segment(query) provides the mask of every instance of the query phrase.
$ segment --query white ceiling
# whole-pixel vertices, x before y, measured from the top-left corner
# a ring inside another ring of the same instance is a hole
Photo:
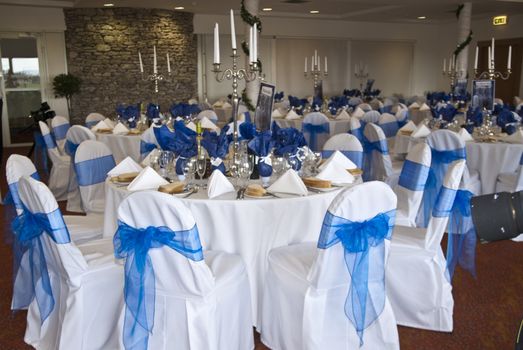
[[[259,0],[260,8],[271,7],[273,12],[261,12],[265,16],[319,18],[356,21],[418,22],[417,16],[427,16],[426,22],[443,22],[455,20],[455,10],[462,0]],[[0,0],[0,4],[55,7],[103,7],[103,3],[113,3],[115,7],[159,8],[164,9],[173,9],[177,6],[183,6],[189,12],[205,14],[227,14],[229,8],[239,12],[240,0]],[[504,14],[523,14],[523,0],[470,0],[473,4],[473,17],[480,18]],[[309,10],[319,10],[320,14],[310,14]],[[289,1],[296,2],[302,3],[289,3]]]

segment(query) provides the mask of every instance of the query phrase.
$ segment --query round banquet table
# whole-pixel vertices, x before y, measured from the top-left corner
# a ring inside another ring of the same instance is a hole
[[[140,162],[140,142],[141,138],[140,135],[122,135],[112,134],[96,133],[97,140],[102,142],[107,145],[113,154],[114,159],[117,164],[128,156],[137,162]]]
[[[235,200],[236,193],[225,194],[215,199],[208,199],[206,190],[201,190],[188,198],[182,199],[194,215],[204,250],[217,250],[240,255],[245,263],[250,283],[250,288],[253,317],[253,325],[257,327],[260,323],[260,313],[265,277],[268,266],[267,257],[270,250],[274,248],[304,242],[317,242],[325,214],[331,202],[340,191],[336,190],[319,194],[311,193],[307,196],[301,197],[256,199]],[[116,231],[117,223],[117,209],[122,200],[131,193],[125,188],[106,180],[106,196],[104,230],[104,237],[112,237]]]
[[[466,143],[467,167],[471,170],[475,170],[479,173],[482,190],[482,195],[496,192],[496,184],[497,178],[500,173],[507,173],[517,171],[520,158],[523,152],[523,144],[513,144],[502,142],[487,142],[471,141]],[[406,154],[412,146],[419,142],[425,142],[426,138],[415,138],[405,135],[397,134],[395,140],[395,154]]]

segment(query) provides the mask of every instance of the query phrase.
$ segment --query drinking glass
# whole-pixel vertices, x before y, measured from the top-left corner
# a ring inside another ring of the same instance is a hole
[[[318,174],[318,168],[320,165],[322,161],[322,153],[320,152],[314,152],[313,155],[313,162],[314,166],[312,171],[314,176]]]
[[[197,157],[196,164],[196,169],[201,182],[202,186],[204,185],[204,181],[203,176],[205,175],[206,169],[206,159],[204,155],[201,155]]]
[[[174,157],[174,153],[170,151],[161,151],[159,155],[158,162],[159,174],[163,177],[168,177],[168,170],[169,164],[173,162]]]
[[[249,158],[247,154],[246,156],[242,157],[242,160],[240,164],[239,171],[239,176],[241,180],[241,182],[240,186],[244,189],[247,185],[249,180],[249,178],[252,172],[251,169],[251,163],[249,160]]]
[[[187,181],[187,187],[190,188],[192,187],[192,180],[194,176],[196,169],[196,163],[195,158],[189,158],[191,159],[186,159],[183,168],[183,172],[185,177]]]

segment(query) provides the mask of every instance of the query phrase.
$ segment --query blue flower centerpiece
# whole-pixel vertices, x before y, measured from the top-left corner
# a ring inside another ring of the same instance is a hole
[[[265,130],[267,131],[257,132],[255,136],[248,144],[249,150],[253,152],[258,158],[258,170],[263,183],[267,184],[273,171],[272,166],[270,154],[273,147],[274,143],[271,130]]]
[[[227,135],[227,132],[230,126],[226,125],[221,131],[219,135],[213,131],[203,131],[203,137],[201,141],[201,145],[207,150],[207,152],[211,158],[211,162],[212,170],[219,169],[223,173],[225,173],[225,166],[223,162],[229,151],[230,139]]]

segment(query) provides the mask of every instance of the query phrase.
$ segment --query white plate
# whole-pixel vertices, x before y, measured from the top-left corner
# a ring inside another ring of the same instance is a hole
[[[337,187],[332,187],[332,186],[336,186],[334,184],[330,187],[328,188],[320,188],[309,186],[306,187],[311,190],[312,190],[312,192],[316,191],[323,192],[329,192],[337,189]]]
[[[273,199],[276,197],[272,196],[274,195],[266,194],[262,196],[252,196],[245,193],[244,196],[244,197],[254,199],[264,199],[273,198]]]

